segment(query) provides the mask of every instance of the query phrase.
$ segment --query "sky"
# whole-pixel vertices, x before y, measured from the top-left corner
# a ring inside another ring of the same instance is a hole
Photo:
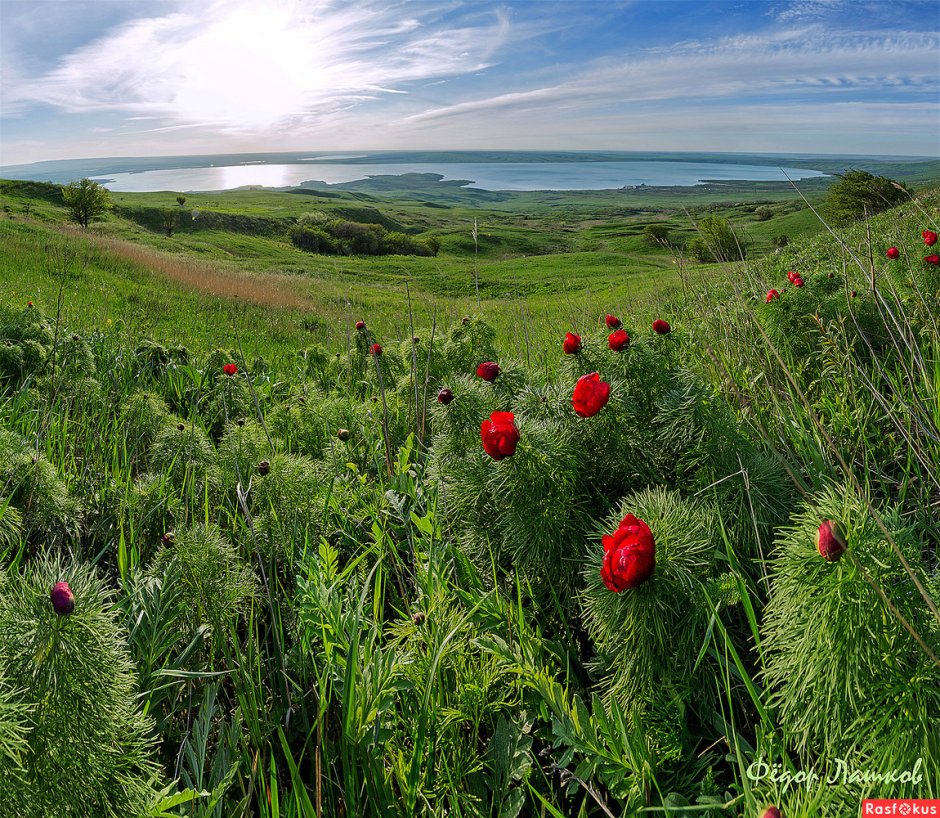
[[[52,159],[251,152],[472,149],[728,151],[806,153],[940,155],[940,4],[902,0],[519,0],[458,2],[449,0],[93,0],[0,0],[0,164],[15,164]]]

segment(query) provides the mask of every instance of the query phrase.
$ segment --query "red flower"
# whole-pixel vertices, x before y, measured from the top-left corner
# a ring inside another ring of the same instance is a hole
[[[937,254],[933,254],[924,257],[924,262],[935,265],[940,265],[940,258]]]
[[[61,581],[53,586],[50,595],[51,603],[56,614],[61,615],[69,615],[74,611],[75,599],[68,583]]]
[[[617,317],[608,313],[605,317],[605,322],[607,327],[611,329],[618,329],[622,327],[622,321]]]
[[[355,326],[356,330],[363,331],[366,327],[364,320],[360,320],[356,322]]]
[[[34,306],[32,301],[28,301],[27,304],[27,308],[32,309],[33,307]]]
[[[772,805],[767,807],[761,818],[782,818],[780,810],[776,806]]]
[[[488,420],[484,420],[481,425],[481,438],[484,451],[495,460],[501,460],[514,454],[520,435],[514,421],[514,414],[510,412],[493,412]]]
[[[936,232],[928,230],[922,231],[922,236],[924,240],[925,245],[929,246],[933,246],[937,242],[938,238],[938,234]]]
[[[838,561],[847,548],[844,536],[838,523],[831,520],[826,520],[819,527],[817,533],[817,548],[821,556],[830,561]]]
[[[620,329],[609,335],[608,342],[609,348],[613,351],[622,351],[629,345],[630,339],[626,331]]]
[[[382,355],[383,350],[380,344],[375,343],[370,347],[371,354],[377,357]]]
[[[582,345],[582,341],[580,336],[568,331],[563,342],[563,350],[566,355],[575,354],[581,351]]]
[[[478,367],[476,371],[477,376],[489,382],[493,382],[501,372],[501,369],[497,363],[493,362],[483,362]]]
[[[804,280],[798,276],[793,279],[793,286],[801,289],[804,285]]]
[[[437,401],[443,405],[447,405],[454,400],[454,395],[451,389],[445,387],[440,390],[437,396]]]
[[[238,367],[233,363],[227,363],[223,368],[224,375],[233,376],[238,373]]]
[[[772,300],[779,299],[780,295],[779,291],[775,289],[770,289],[766,296],[765,303],[770,303]]]
[[[893,260],[899,258],[900,253],[897,247],[891,246],[886,252],[886,257]]]
[[[572,405],[577,415],[586,418],[594,416],[607,404],[610,394],[610,384],[600,380],[599,373],[595,372],[580,377],[573,391],[572,400]]]
[[[653,331],[658,334],[667,334],[671,332],[671,327],[667,321],[660,319],[658,319],[653,322],[652,327]]]
[[[792,283],[798,278],[800,277],[798,273],[794,271],[788,271],[787,274],[788,281]]]
[[[652,533],[648,525],[631,514],[627,514],[622,520],[617,530],[612,535],[603,535],[604,556],[600,576],[609,590],[617,592],[636,587],[649,579],[653,574],[655,567],[655,545]]]

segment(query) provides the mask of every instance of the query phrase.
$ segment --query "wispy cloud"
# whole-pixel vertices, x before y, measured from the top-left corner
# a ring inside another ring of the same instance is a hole
[[[71,112],[110,110],[167,118],[173,124],[208,122],[227,129],[239,130],[281,126],[294,120],[317,117],[384,94],[401,93],[409,82],[428,81],[482,69],[506,40],[510,22],[503,12],[486,15],[475,26],[444,25],[434,15],[401,17],[399,9],[376,1],[350,5],[330,0],[257,2],[250,0],[221,0],[199,13],[186,10],[133,20],[65,56],[56,68],[31,81],[21,81],[6,90],[6,103],[38,102]]]

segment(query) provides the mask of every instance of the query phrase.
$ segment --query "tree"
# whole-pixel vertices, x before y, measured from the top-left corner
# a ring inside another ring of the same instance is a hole
[[[184,206],[186,201],[186,197],[182,195],[178,195],[176,198],[176,201],[180,207]]]
[[[669,245],[670,231],[669,227],[664,224],[647,224],[644,229],[643,234],[648,243],[658,246],[666,247]]]
[[[745,254],[743,243],[738,240],[727,219],[714,215],[703,218],[697,225],[698,235],[692,238],[686,246],[686,251],[691,257],[700,262],[707,263],[719,261],[734,261],[741,260]]]
[[[834,226],[844,226],[863,218],[883,211],[907,201],[911,195],[909,189],[902,184],[883,176],[875,176],[863,170],[851,170],[840,176],[840,180],[829,189],[824,204],[825,215]]]
[[[111,206],[109,192],[99,184],[87,178],[83,178],[78,182],[73,182],[62,188],[62,197],[71,218],[86,228],[91,220],[96,218],[106,212]]]
[[[754,217],[757,222],[766,221],[772,218],[773,212],[771,208],[767,206],[760,206],[754,209]]]
[[[170,208],[165,208],[161,210],[161,216],[163,227],[166,237],[172,237],[177,225],[177,213]]]

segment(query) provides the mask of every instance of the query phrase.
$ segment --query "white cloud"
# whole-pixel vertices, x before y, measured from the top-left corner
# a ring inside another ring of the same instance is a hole
[[[164,117],[170,124],[209,123],[233,131],[279,127],[296,120],[321,118],[363,100],[403,91],[399,86],[415,81],[434,80],[483,68],[508,37],[509,21],[504,13],[492,14],[475,27],[428,25],[414,17],[400,19],[400,9],[376,2],[345,4],[331,0],[278,0],[262,3],[251,0],[222,0],[196,13],[187,10],[132,20],[66,56],[55,69],[33,80],[21,80],[5,91],[7,105],[38,102],[71,112],[117,110],[141,116]]]

